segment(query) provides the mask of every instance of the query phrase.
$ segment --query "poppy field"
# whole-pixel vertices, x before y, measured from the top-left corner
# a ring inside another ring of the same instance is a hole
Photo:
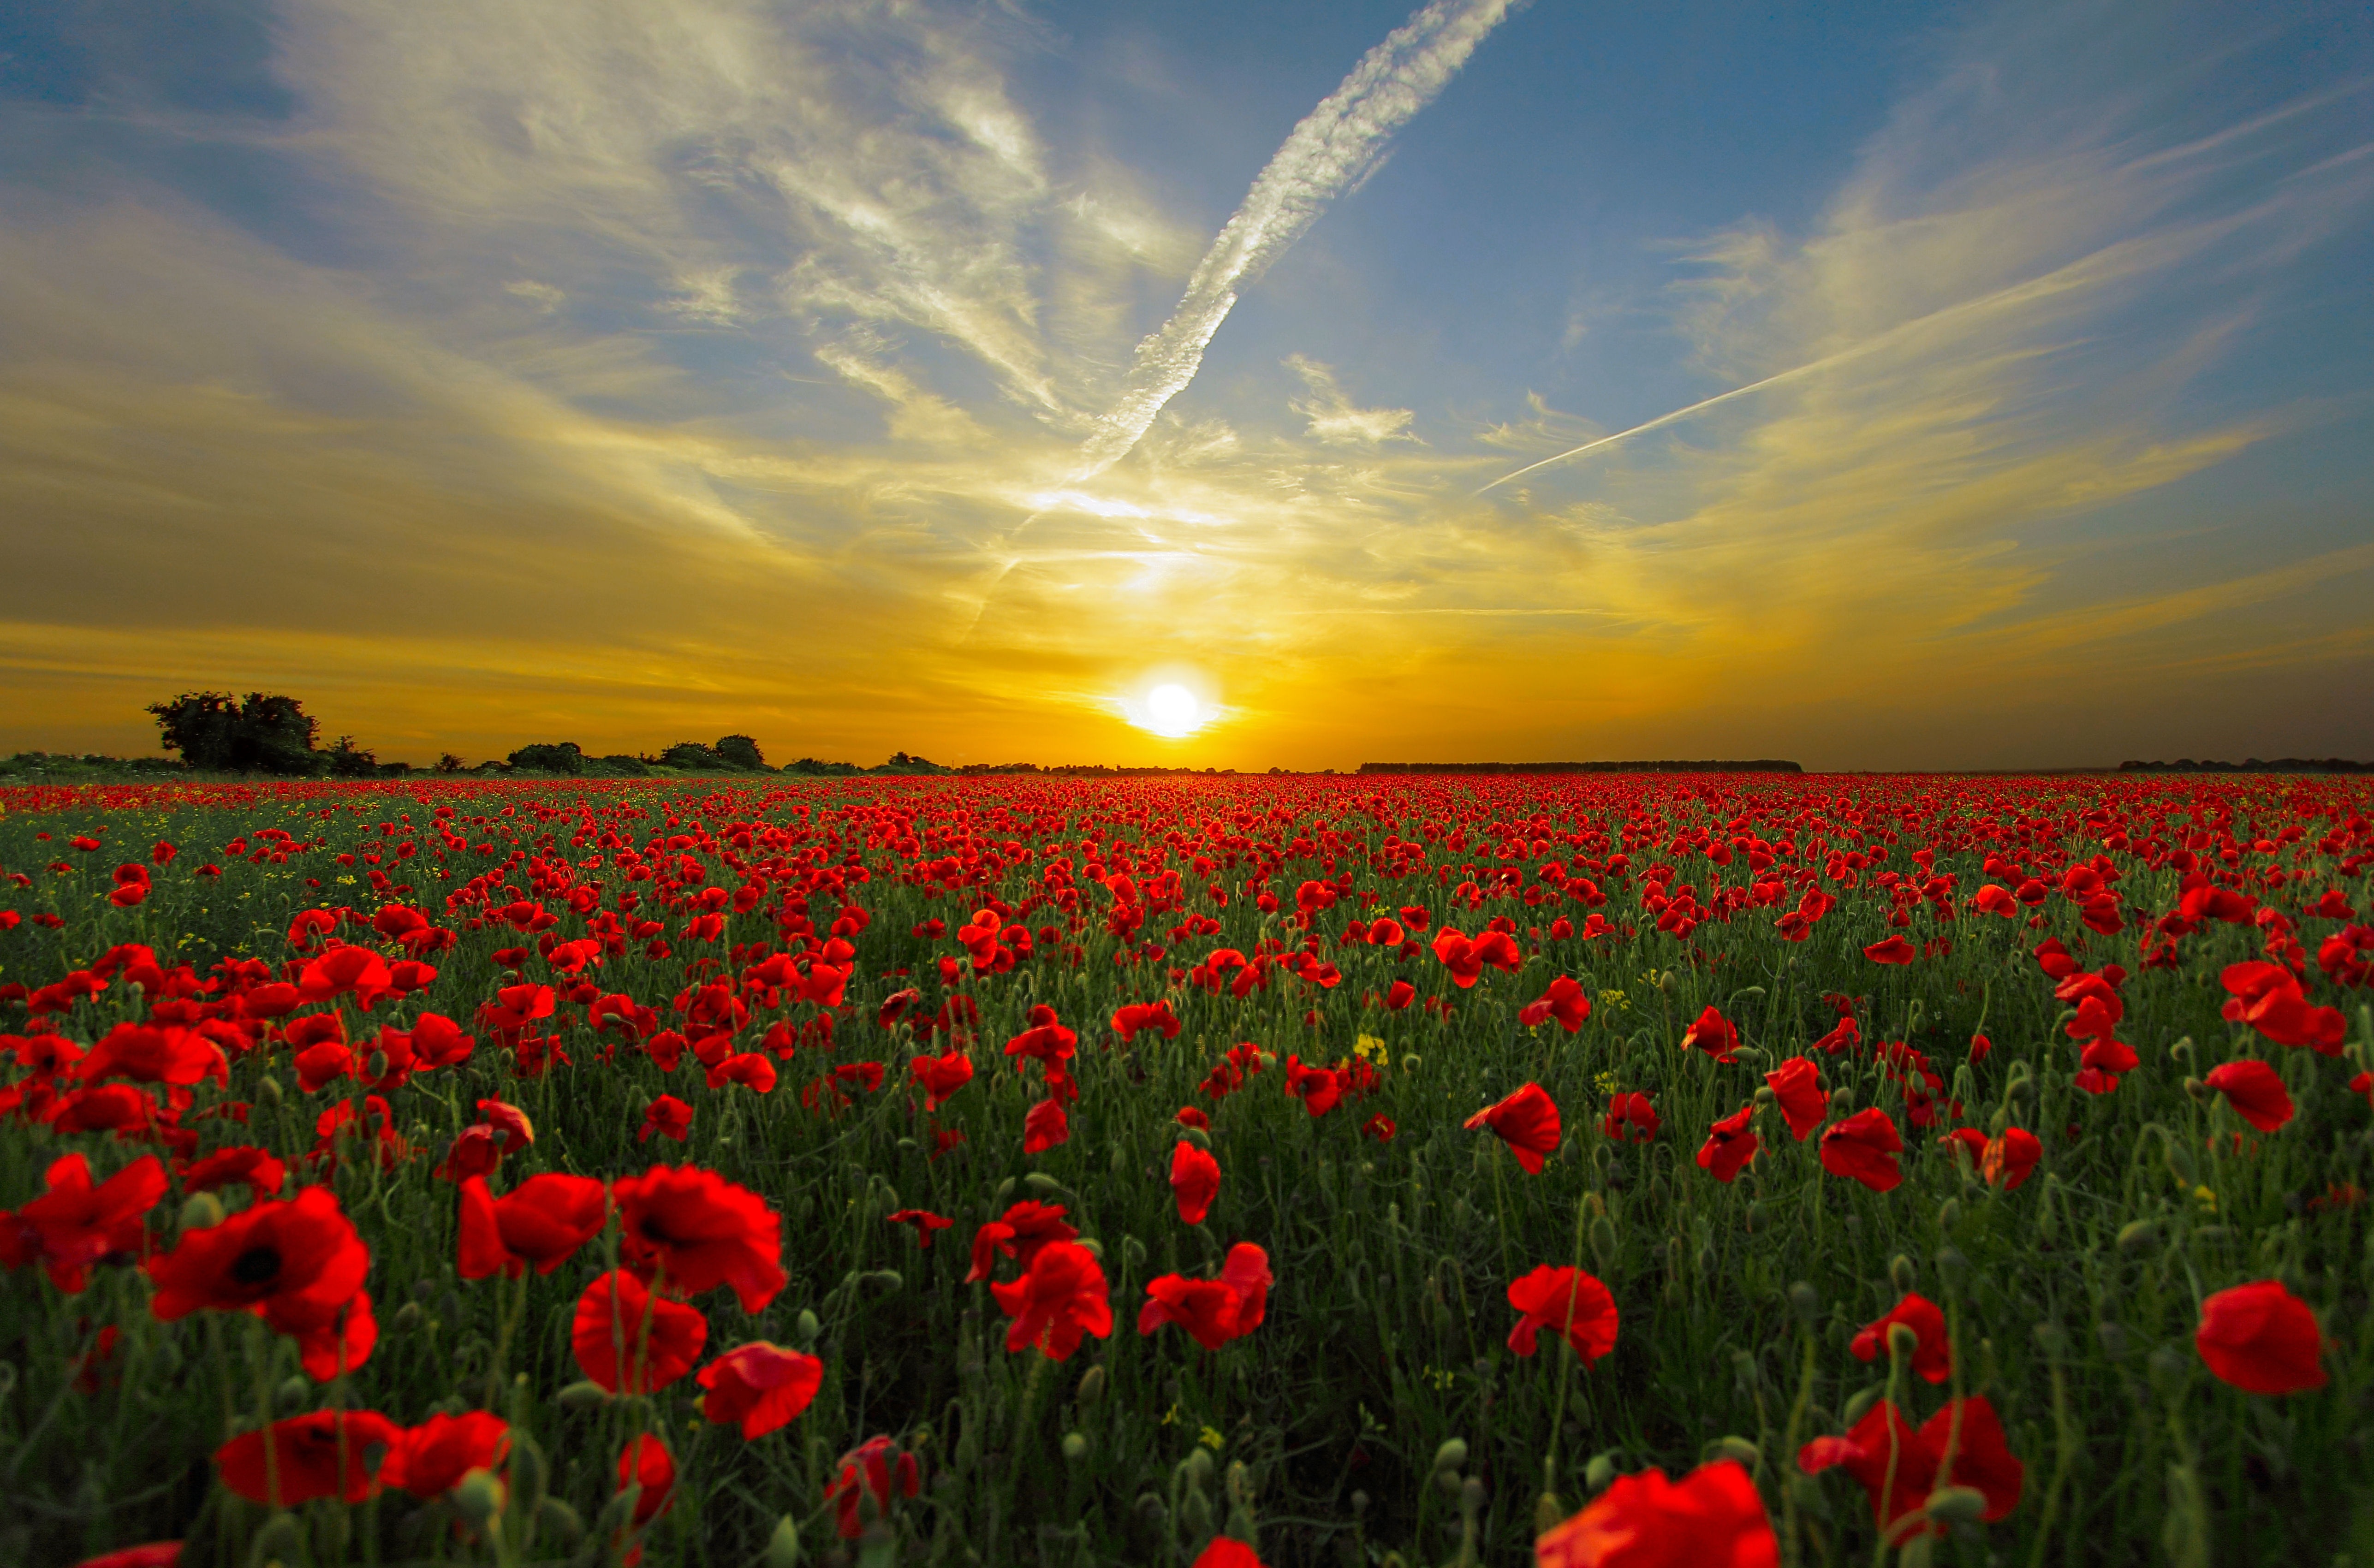
[[[223,783],[0,790],[0,1562],[33,1563],[1402,1564],[2374,1563],[2374,1245],[2363,1198],[2374,1176],[2374,785],[2320,778],[1675,775]]]

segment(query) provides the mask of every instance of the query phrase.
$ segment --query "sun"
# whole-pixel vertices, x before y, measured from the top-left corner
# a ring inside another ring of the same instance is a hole
[[[1216,707],[1207,702],[1196,687],[1180,680],[1160,680],[1136,696],[1122,697],[1121,705],[1128,720],[1136,727],[1166,739],[1181,739],[1196,733],[1219,716]]]
[[[1176,683],[1158,685],[1149,692],[1146,700],[1150,728],[1157,733],[1174,738],[1186,736],[1201,725],[1203,717],[1202,705],[1193,692]]]

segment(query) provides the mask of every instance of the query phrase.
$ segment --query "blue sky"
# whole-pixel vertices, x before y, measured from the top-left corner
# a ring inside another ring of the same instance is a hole
[[[1824,766],[2057,766],[2136,756],[2374,754],[2374,415],[2369,377],[2374,25],[2354,6],[1506,6],[899,5],[72,3],[0,17],[0,451],[25,548],[0,597],[0,665],[19,695],[0,745],[147,750],[143,703],[191,686],[285,689],[391,757],[568,739],[605,751],[746,730],[774,754],[1345,766],[1368,758],[1785,755]],[[1193,734],[1148,730],[1146,692],[1175,682],[1198,697]],[[1757,382],[1758,390],[1496,485],[1515,471]]]

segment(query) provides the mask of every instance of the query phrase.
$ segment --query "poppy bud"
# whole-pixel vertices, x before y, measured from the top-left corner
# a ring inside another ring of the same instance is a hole
[[[893,1293],[903,1289],[905,1282],[903,1276],[898,1270],[868,1270],[860,1276],[860,1286],[879,1291],[885,1294]]]
[[[1817,1321],[1820,1308],[1820,1299],[1817,1292],[1808,1281],[1799,1281],[1790,1286],[1787,1293],[1792,1307],[1804,1324],[1810,1328]]]
[[[610,1394],[597,1383],[588,1380],[582,1380],[567,1386],[558,1394],[558,1400],[565,1410],[581,1412],[600,1409],[609,1401]]]
[[[1702,1455],[1702,1463],[1717,1457],[1727,1458],[1753,1469],[1761,1464],[1761,1452],[1756,1444],[1736,1435],[1727,1435],[1710,1442]]]
[[[1051,1196],[1061,1196],[1076,1199],[1075,1195],[1072,1194],[1055,1178],[1041,1173],[1034,1172],[1027,1175],[1023,1181],[1031,1192],[1042,1199]]]
[[[1191,1452],[1186,1460],[1182,1461],[1180,1469],[1189,1486],[1199,1491],[1208,1486],[1213,1479],[1213,1464],[1208,1451],[1199,1446]]]
[[[1899,1293],[1911,1292],[1916,1281],[1915,1268],[1909,1257],[1899,1253],[1891,1259],[1889,1269],[1891,1281]]]
[[[1757,1087],[1753,1096],[1754,1103],[1760,1107],[1777,1104],[1778,1095],[1769,1083]]]
[[[2158,1225],[2157,1221],[2147,1218],[2131,1222],[2121,1228],[2116,1236],[2116,1245],[2121,1252],[2133,1255],[2145,1251],[2157,1243],[2158,1236]]]
[[[1440,1445],[1434,1457],[1432,1470],[1438,1476],[1462,1469],[1468,1459],[1468,1446],[1462,1438],[1452,1437]]]
[[[283,1100],[283,1093],[277,1080],[268,1075],[259,1081],[256,1093],[258,1100],[274,1108],[279,1107]]]
[[[384,1051],[375,1049],[366,1060],[366,1077],[375,1081],[386,1077],[389,1065],[388,1057]]]
[[[180,1211],[178,1223],[182,1231],[210,1228],[221,1223],[225,1217],[225,1211],[219,1199],[210,1192],[201,1192],[193,1195],[185,1200]]]
[[[2189,1065],[2192,1061],[2194,1053],[2192,1041],[2190,1036],[2180,1037],[2168,1047],[2169,1057],[2178,1062]]]
[[[1537,1498],[1534,1511],[1534,1530],[1536,1538],[1545,1535],[1562,1522],[1566,1513],[1556,1492],[1545,1492]]]
[[[1925,1506],[1928,1516],[1941,1523],[1977,1523],[1987,1510],[1987,1498],[1976,1488],[1957,1485],[1942,1488],[1930,1494]]]
[[[312,1403],[312,1385],[303,1375],[292,1375],[279,1385],[275,1397],[276,1407],[286,1415],[304,1411]]]
[[[802,1557],[801,1540],[796,1524],[789,1515],[781,1516],[769,1539],[764,1557],[766,1568],[795,1568]]]
[[[2039,1350],[2047,1356],[2057,1357],[2067,1349],[2067,1334],[2058,1323],[2041,1322],[2035,1325],[2030,1332]]]
[[[2114,1360],[2122,1359],[2128,1350],[2128,1340],[2122,1326],[2114,1321],[2107,1320],[2098,1323],[2096,1330],[2098,1340],[2105,1355]]]
[[[2216,1096],[2204,1082],[2197,1078],[2188,1076],[2182,1082],[2183,1091],[2198,1105],[2207,1106],[2213,1103]]]
[[[1843,1116],[1854,1108],[1857,1094],[1855,1084],[1844,1083],[1830,1091],[1830,1109],[1834,1115]]]
[[[1592,1250],[1603,1273],[1614,1273],[1619,1256],[1619,1240],[1613,1222],[1603,1212],[1590,1223],[1590,1238]]]
[[[1958,1222],[1961,1216],[1959,1199],[1948,1199],[1940,1208],[1937,1218],[1938,1228],[1942,1231],[1950,1231]]]
[[[1015,1178],[1009,1176],[1002,1181],[995,1190],[993,1197],[993,1206],[1002,1209],[1008,1204],[1015,1184]]]
[[[547,1496],[538,1501],[535,1512],[538,1519],[556,1532],[565,1545],[574,1545],[583,1535],[582,1520],[574,1508],[558,1499]]]
[[[1970,1266],[1969,1260],[1958,1249],[1949,1244],[1940,1247],[1933,1257],[1940,1274],[1951,1287],[1957,1288],[1966,1281]]]
[[[1919,1347],[1919,1333],[1909,1324],[1898,1322],[1889,1325],[1886,1337],[1891,1360],[1910,1358]]]
[[[483,1468],[470,1469],[453,1489],[452,1496],[456,1512],[475,1527],[482,1528],[502,1511],[506,1499],[502,1482]]]
[[[795,1322],[795,1330],[800,1345],[812,1347],[820,1332],[820,1323],[813,1310],[804,1308]]]
[[[1087,1442],[1084,1435],[1076,1431],[1065,1433],[1061,1442],[1060,1448],[1064,1460],[1075,1462],[1085,1457],[1088,1449]]]
[[[1584,1477],[1586,1488],[1594,1493],[1604,1490],[1616,1477],[1614,1451],[1610,1450],[1595,1455],[1586,1465]]]
[[[417,1300],[405,1303],[394,1316],[393,1326],[398,1332],[409,1332],[417,1328],[424,1316],[423,1309]]]
[[[1211,1149],[1211,1141],[1204,1129],[1193,1127],[1185,1127],[1181,1129],[1181,1140],[1191,1143],[1200,1150],[1208,1153]]]
[[[1089,1367],[1082,1376],[1075,1394],[1075,1402],[1083,1409],[1092,1408],[1099,1401],[1105,1389],[1107,1375],[1104,1368],[1101,1364]]]
[[[1841,1423],[1850,1430],[1859,1424],[1862,1419],[1879,1399],[1885,1390],[1885,1384],[1875,1384],[1853,1396],[1841,1411]]]
[[[1472,1515],[1481,1511],[1487,1497],[1485,1483],[1479,1478],[1471,1476],[1460,1486],[1460,1499],[1463,1515]]]

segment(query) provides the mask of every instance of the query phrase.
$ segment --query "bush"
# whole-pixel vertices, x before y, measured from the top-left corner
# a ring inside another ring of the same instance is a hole
[[[342,734],[330,748],[319,754],[331,776],[338,778],[367,778],[379,776],[380,768],[374,752],[358,746],[351,736]]]
[[[711,749],[727,764],[737,768],[764,769],[767,766],[760,748],[752,737],[740,734],[730,734],[718,740]]]
[[[509,754],[508,764],[516,770],[575,776],[584,772],[586,760],[580,747],[574,743],[530,744]]]

